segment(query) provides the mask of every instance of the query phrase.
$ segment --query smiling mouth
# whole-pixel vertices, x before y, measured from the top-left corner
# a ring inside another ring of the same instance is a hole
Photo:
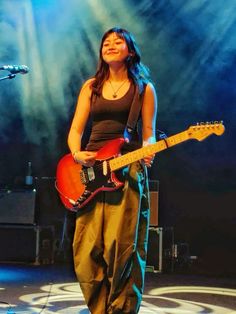
[[[117,54],[119,53],[114,51],[111,51],[107,52],[107,55]]]

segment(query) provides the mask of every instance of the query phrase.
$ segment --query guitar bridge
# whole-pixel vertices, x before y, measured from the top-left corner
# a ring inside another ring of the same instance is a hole
[[[84,170],[81,170],[80,173],[80,179],[82,183],[82,184],[86,185],[88,182],[88,178]]]

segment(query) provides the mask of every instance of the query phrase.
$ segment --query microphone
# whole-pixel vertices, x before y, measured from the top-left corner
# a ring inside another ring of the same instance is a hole
[[[0,67],[0,70],[6,70],[10,72],[11,74],[15,74],[19,73],[21,74],[25,74],[29,72],[29,68],[25,65],[5,65]]]

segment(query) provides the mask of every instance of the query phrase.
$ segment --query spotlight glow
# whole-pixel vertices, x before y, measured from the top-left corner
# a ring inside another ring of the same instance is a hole
[[[26,274],[23,272],[18,271],[16,270],[12,270],[4,268],[5,269],[0,269],[0,281],[1,283],[8,282],[16,282],[21,281],[21,280],[26,278]],[[0,288],[3,289],[5,288]]]
[[[148,293],[143,295],[143,300],[141,305],[140,314],[194,314],[210,313],[215,314],[234,314],[235,312],[231,309],[223,306],[197,301],[192,301],[190,296],[187,295],[194,293],[199,295],[199,301],[201,294],[205,294],[223,296],[236,296],[236,291],[233,289],[218,288],[201,286],[175,286],[171,287],[151,289]],[[85,309],[84,299],[78,283],[64,283],[62,284],[58,284],[46,285],[41,287],[42,292],[33,294],[23,295],[20,298],[21,301],[25,302],[30,310],[36,312],[46,305],[47,313],[54,313],[53,308],[57,308],[57,313],[63,314],[66,313],[77,314],[79,310]],[[177,297],[172,297],[175,293]],[[167,294],[173,294],[168,297]],[[181,294],[178,298],[178,293]]]

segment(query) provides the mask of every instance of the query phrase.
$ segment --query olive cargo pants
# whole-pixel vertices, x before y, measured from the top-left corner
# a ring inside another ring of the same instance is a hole
[[[149,198],[146,169],[139,162],[135,162],[123,171],[123,175],[125,182],[124,187],[116,191],[110,192],[100,192],[86,207],[86,212],[77,217],[73,243],[74,265],[76,274],[87,305],[92,314],[129,313],[138,313],[141,303],[144,284],[148,236],[149,214]]]

